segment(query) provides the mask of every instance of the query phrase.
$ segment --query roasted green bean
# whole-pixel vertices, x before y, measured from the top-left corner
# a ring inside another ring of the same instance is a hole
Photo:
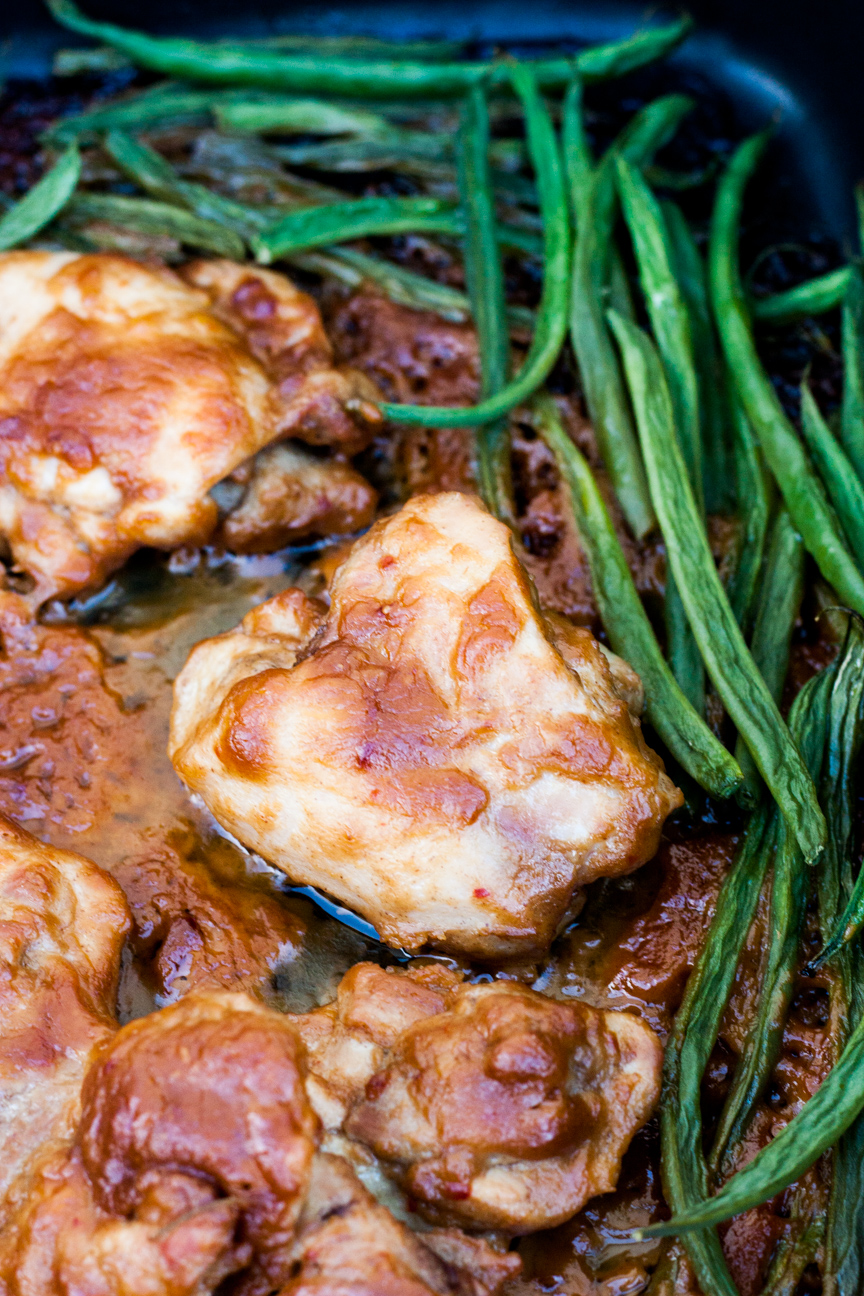
[[[824,576],[845,604],[864,614],[864,581],[841,535],[821,485],[761,363],[754,344],[737,263],[738,224],[744,189],[768,138],[764,134],[745,141],[736,152],[719,184],[711,230],[710,275],[713,309],[729,369],[741,401],[796,526]]]
[[[671,403],[661,363],[652,342],[637,326],[610,311],[610,321],[620,346],[634,407],[653,502],[667,545],[667,555],[708,673],[808,862],[814,861],[824,847],[826,831],[815,788],[774,702],[749,652],[723,590],[674,431]]]
[[[160,38],[87,18],[72,0],[46,0],[53,15],[62,25],[120,49],[134,63],[169,76],[232,85],[258,86],[273,89],[366,98],[457,97],[482,80],[495,87],[507,86],[511,71],[506,63],[437,63],[390,60],[323,57],[313,53],[294,54],[221,42],[206,43],[178,38]],[[622,41],[585,49],[574,59],[585,79],[600,79],[619,75],[660,58],[683,40],[692,25],[686,18],[665,26],[646,30]],[[543,89],[564,86],[569,80],[574,60],[560,57],[536,62],[536,77]]]
[[[527,65],[514,64],[511,70],[513,85],[523,105],[530,152],[535,169],[543,219],[544,241],[544,280],[535,331],[528,354],[518,374],[497,393],[473,407],[461,408],[380,403],[384,417],[398,422],[445,427],[473,426],[490,423],[530,396],[543,382],[557,359],[566,333],[570,258],[570,231],[562,167],[554,128],[547,108],[540,95],[534,73]]]
[[[764,297],[751,299],[750,306],[753,319],[760,323],[784,324],[829,311],[842,305],[850,277],[850,267],[841,267],[783,292]]]
[[[728,798],[740,784],[741,772],[733,758],[691,706],[665,662],[636,588],[620,543],[588,464],[564,429],[553,401],[545,394],[535,398],[535,415],[539,432],[552,451],[569,495],[580,538],[588,559],[598,609],[613,648],[637,670],[645,688],[648,719],[682,768],[714,797]]]
[[[69,201],[77,185],[81,169],[81,159],[77,148],[73,143],[49,171],[30,189],[26,195],[0,217],[0,250],[10,249],[30,239],[53,220]]]

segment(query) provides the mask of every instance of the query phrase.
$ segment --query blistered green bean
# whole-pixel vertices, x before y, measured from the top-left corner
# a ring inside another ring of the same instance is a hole
[[[436,198],[424,197],[367,197],[322,207],[309,208],[291,212],[253,238],[252,245],[258,261],[266,265],[288,253],[372,235],[425,232],[447,232],[453,229],[452,206]]]

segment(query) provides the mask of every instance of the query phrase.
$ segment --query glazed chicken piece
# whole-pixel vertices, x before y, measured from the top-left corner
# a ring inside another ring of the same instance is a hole
[[[396,1220],[360,1184],[344,1159],[321,1154],[315,1161],[298,1236],[290,1254],[296,1272],[280,1296],[482,1296],[495,1296],[507,1280],[518,1275],[521,1266],[517,1255],[496,1253],[484,1240],[450,1237],[443,1231],[416,1235]]]
[[[158,1296],[206,1296],[227,1274],[239,1274],[234,1291],[252,1296],[278,1290],[290,1274],[287,1252],[303,1202],[317,1136],[317,1124],[304,1094],[298,1038],[287,1019],[241,994],[200,992],[123,1028],[91,1068],[84,1083],[81,1116],[70,1144],[47,1156],[0,1237],[0,1293],[47,1296],[84,1292],[120,1296],[145,1292]]]
[[[307,1049],[310,1097],[327,1131],[338,1128],[376,1155],[426,1218],[436,1223],[500,1229],[515,1235],[553,1226],[577,1213],[589,1198],[615,1188],[622,1156],[636,1131],[648,1120],[659,1097],[662,1052],[655,1033],[635,1016],[553,1001],[511,981],[469,986],[444,969],[420,965],[399,973],[366,964],[355,967],[343,980],[336,1002],[296,1021]]]
[[[218,521],[218,508],[208,491],[263,447],[284,436],[357,449],[368,436],[368,421],[377,418],[372,385],[363,375],[335,369],[315,304],[282,276],[218,262],[189,267],[186,282],[165,267],[142,265],[119,255],[54,252],[13,252],[0,256],[0,536],[16,565],[34,577],[34,602],[97,585],[142,544],[164,549],[207,541]]]
[[[366,917],[387,941],[413,951],[430,944],[480,957],[527,955],[546,949],[586,882],[631,871],[654,855],[665,816],[682,801],[626,705],[640,691],[632,670],[601,649],[589,632],[543,619],[505,528],[468,495],[452,493],[415,498],[357,542],[334,576],[326,616],[294,590],[253,611],[237,631],[196,646],[176,683],[169,752],[179,774],[232,834],[297,881],[321,887]]]
[[[365,529],[373,521],[378,495],[365,479],[349,465],[337,460],[321,459],[295,445],[279,443],[262,451],[247,465],[243,465],[224,486],[234,486],[241,496],[214,536],[215,543],[237,554],[274,552],[303,537],[314,535],[327,536],[349,534]]]
[[[133,920],[131,945],[147,980],[163,1002],[169,1002],[197,988],[219,988],[244,991],[267,1002],[274,997],[274,973],[296,959],[305,946],[306,928],[300,916],[264,880],[249,876],[234,861],[220,858],[214,846],[203,857],[179,842],[169,842],[146,853],[123,859],[113,871],[129,902]]]
[[[115,1030],[114,1011],[122,943],[129,926],[128,911],[120,887],[94,865],[79,856],[43,845],[0,815],[0,1148],[0,1234],[3,1230],[10,1186],[28,1178],[35,1152],[68,1138],[79,1115],[81,1085],[88,1067]]]

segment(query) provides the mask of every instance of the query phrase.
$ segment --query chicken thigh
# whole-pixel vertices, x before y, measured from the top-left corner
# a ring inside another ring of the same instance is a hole
[[[205,542],[218,522],[218,508],[208,491],[263,447],[283,436],[357,448],[369,434],[363,420],[376,418],[371,382],[360,374],[335,369],[315,304],[282,276],[218,262],[188,269],[186,282],[164,266],[139,264],[119,255],[33,251],[0,254],[0,537],[16,565],[34,577],[34,601],[95,586],[142,544],[164,549]]]
[[[429,944],[482,957],[534,954],[547,948],[585,882],[634,870],[654,854],[665,817],[682,801],[626,704],[639,694],[638,678],[583,630],[544,619],[505,528],[469,496],[452,493],[415,498],[357,542],[333,578],[327,615],[294,590],[251,612],[237,631],[197,645],[177,681],[169,750],[176,769],[226,829],[296,881],[320,887],[368,918],[386,941],[415,951]]]
[[[615,1188],[622,1156],[636,1131],[649,1119],[659,1097],[662,1050],[653,1030],[631,1014],[601,1011],[580,1003],[559,1003],[516,983],[463,984],[446,968],[411,965],[404,973],[361,963],[344,977],[335,1003],[296,1020],[308,1057],[307,1091],[327,1131],[342,1132],[373,1153],[422,1214],[435,1223],[499,1229],[515,1234],[552,1227],[577,1213],[589,1198]],[[363,1154],[353,1153],[364,1178]]]
[[[108,875],[80,856],[44,845],[0,815],[0,1148],[0,1234],[4,1230],[11,1186],[27,1179],[35,1154],[69,1136],[79,1116],[81,1084],[89,1066],[116,1029],[114,1015],[122,942],[131,922],[121,889]]]

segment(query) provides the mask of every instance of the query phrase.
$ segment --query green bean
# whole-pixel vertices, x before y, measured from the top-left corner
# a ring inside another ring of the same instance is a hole
[[[783,292],[764,297],[751,299],[750,306],[753,319],[760,323],[783,324],[794,322],[807,317],[824,313],[840,306],[844,299],[850,276],[850,267],[841,267]]]
[[[211,220],[206,220],[180,208],[152,200],[105,194],[79,193],[68,203],[67,212],[73,223],[83,223],[89,220],[101,220],[146,234],[163,235],[176,238],[183,244],[242,261],[245,253],[243,241],[236,233]]]
[[[221,224],[244,239],[251,239],[267,225],[269,219],[253,209],[212,191],[201,185],[183,180],[160,154],[121,131],[113,130],[105,137],[104,146],[125,174],[156,198],[171,203],[179,203],[203,219]]]
[[[230,42],[244,48],[269,48],[282,50],[311,51],[322,55],[361,58],[382,54],[391,59],[412,59],[419,58],[429,61],[448,61],[459,56],[464,48],[463,43],[447,41],[423,41],[397,42],[368,37],[351,37],[298,35],[234,39]],[[52,70],[55,76],[74,76],[95,72],[113,71],[130,65],[130,60],[109,45],[90,49],[75,48],[58,50],[54,55]]]
[[[787,1245],[780,1243],[775,1253],[760,1296],[794,1296],[799,1289],[799,1284],[806,1267],[815,1260],[825,1236],[826,1222],[823,1214],[819,1213],[812,1216],[803,1226],[797,1236],[790,1238]]]
[[[57,77],[77,76],[90,73],[96,73],[113,71],[131,66],[123,54],[109,46],[102,46],[93,48],[68,48],[56,50],[52,62],[52,74]]]
[[[207,120],[213,98],[213,92],[194,90],[172,84],[159,84],[148,91],[53,123],[42,137],[48,143],[58,143],[91,138],[101,132],[113,129],[126,129],[133,130]]]
[[[570,335],[589,412],[600,451],[627,522],[638,539],[646,535],[655,521],[625,387],[615,349],[609,336],[604,315],[606,279],[615,215],[614,157],[624,156],[635,165],[643,165],[674,131],[693,101],[681,96],[669,96],[646,106],[632,120],[593,175],[588,174],[589,159],[579,112],[579,99],[574,91],[565,107],[565,126],[571,173],[576,176],[571,198],[577,225],[574,259]]]
[[[221,129],[258,133],[272,132],[325,135],[349,135],[367,139],[390,134],[393,129],[385,118],[376,113],[321,100],[271,96],[265,99],[234,96],[212,96],[212,107]]]
[[[544,279],[535,332],[526,358],[518,374],[495,395],[470,408],[437,407],[381,403],[380,408],[386,418],[399,422],[445,427],[473,426],[492,422],[531,395],[543,382],[557,359],[566,333],[570,259],[570,232],[561,161],[551,118],[538,90],[535,75],[527,66],[515,64],[511,72],[514,87],[524,107],[529,147],[536,174],[544,228]]]
[[[760,448],[756,445],[749,422],[735,392],[728,397],[734,435],[734,456],[736,491],[739,503],[738,510],[742,528],[738,541],[738,551],[735,567],[729,581],[727,593],[735,617],[745,634],[749,632],[752,606],[763,558],[770,508],[768,486]]]
[[[792,633],[803,596],[804,580],[804,554],[803,543],[785,508],[781,508],[775,520],[760,586],[758,606],[750,647],[753,658],[774,700],[779,704],[788,668]],[[752,800],[758,795],[758,774],[745,745],[739,736],[734,752],[745,776],[746,789]]]
[[[427,197],[367,197],[323,207],[309,208],[289,213],[251,239],[258,262],[267,265],[287,253],[367,236],[425,231],[447,232],[453,229],[452,207],[438,199]]]
[[[623,317],[610,313],[610,321],[620,346],[633,402],[652,498],[667,545],[667,554],[708,674],[782,812],[808,864],[817,858],[825,844],[825,824],[812,782],[776,706],[750,654],[725,595],[691,489],[684,461],[675,436],[670,397],[659,356],[647,335]]]
[[[854,1026],[836,1064],[813,1096],[783,1130],[722,1188],[714,1198],[694,1204],[694,1199],[672,1205],[677,1214],[670,1222],[641,1231],[640,1236],[661,1236],[713,1224],[767,1200],[799,1178],[850,1125],[864,1105],[864,1016]],[[825,768],[821,785],[832,831],[820,874],[828,863],[836,870],[838,851],[845,851],[851,826],[852,771],[862,735],[862,703],[864,699],[864,637],[856,623],[851,629],[838,662],[809,681],[794,705],[804,716],[811,711],[810,728],[822,727]],[[820,881],[820,909],[826,895]],[[807,758],[813,763],[815,752],[811,749]],[[849,1287],[849,1296],[859,1288]],[[860,1005],[853,1015],[860,1016]]]
[[[586,461],[564,430],[554,402],[545,393],[534,399],[538,430],[553,453],[570,498],[579,536],[588,561],[599,612],[613,649],[633,666],[645,686],[647,714],[650,722],[681,767],[714,797],[728,798],[740,785],[741,773],[735,761],[688,702],[664,660],[605,505]]]
[[[824,576],[845,604],[864,614],[864,577],[859,573],[843,539],[819,481],[761,363],[754,344],[737,265],[737,233],[744,188],[768,139],[765,133],[745,141],[736,152],[718,187],[711,232],[710,275],[713,309],[727,361],[741,401],[796,526]]]
[[[703,492],[709,513],[731,511],[735,501],[731,447],[727,433],[728,405],[725,396],[726,381],[708,298],[706,266],[686,219],[677,203],[666,201],[661,204],[677,276],[689,313],[699,392],[703,472]]]
[[[667,377],[678,440],[687,466],[694,495],[700,508],[704,511],[699,396],[689,313],[673,264],[673,253],[661,208],[642,176],[623,156],[616,159],[618,191],[624,217],[632,240],[648,315]]]
[[[562,113],[562,140],[565,169],[575,228],[578,232],[584,218],[583,212],[590,197],[594,171],[594,164],[584,125],[582,106],[583,87],[581,78],[575,70],[565,95]]]
[[[635,252],[646,307],[664,366],[672,399],[675,427],[700,512],[704,512],[699,395],[689,311],[675,272],[671,243],[660,206],[639,172],[623,158],[616,159],[618,193]],[[704,714],[705,698],[704,667],[672,572],[667,574],[665,609],[669,660],[678,683],[696,710]]]
[[[768,1144],[712,1198],[675,1215],[670,1222],[637,1231],[636,1238],[674,1235],[718,1223],[770,1199],[801,1177],[846,1131],[864,1107],[864,1021],[862,1017],[852,1032],[839,1060],[814,1095],[779,1134]]]
[[[463,101],[458,140],[458,153],[461,205],[465,223],[464,261],[466,278],[477,331],[481,362],[480,394],[483,400],[498,394],[507,383],[509,364],[509,336],[506,319],[506,302],[503,272],[497,239],[495,210],[488,162],[489,124],[486,100],[482,89],[474,87]],[[508,522],[513,518],[510,442],[506,418],[499,418],[495,422],[477,427],[478,484],[483,498],[492,513]]]
[[[864,481],[864,274],[858,264],[851,266],[842,313],[842,349],[844,365],[844,381],[841,414],[841,439],[847,455],[854,466],[860,480]]]
[[[112,45],[140,66],[171,76],[217,83],[366,98],[448,97],[462,95],[473,85],[486,80],[490,86],[501,87],[509,83],[510,70],[506,63],[450,63],[324,58],[312,53],[292,54],[214,42],[208,43],[176,38],[159,38],[85,17],[73,0],[46,0],[55,20],[72,30]],[[574,59],[585,79],[599,79],[620,75],[661,57],[682,41],[692,26],[687,18],[668,25],[640,32],[628,39],[584,50]],[[573,58],[555,58],[536,62],[536,76],[542,88],[563,86],[570,80]]]
[[[770,913],[770,935],[766,965],[760,975],[759,1001],[756,1014],[750,1023],[731,1087],[720,1118],[710,1162],[715,1178],[720,1179],[729,1167],[730,1153],[741,1141],[751,1120],[754,1108],[764,1090],[777,1059],[794,987],[799,939],[810,890],[810,873],[788,830],[781,830],[781,841],[775,856]]]
[[[730,872],[721,887],[707,935],[689,980],[666,1047],[661,1105],[662,1175],[665,1196],[676,1215],[681,1215],[708,1197],[708,1171],[704,1156],[701,1105],[702,1080],[735,979],[737,968],[754,918],[765,874],[774,851],[776,824],[769,806],[762,804],[752,816]],[[730,1275],[717,1234],[712,1229],[686,1235],[683,1240],[705,1296],[739,1296],[737,1288]]]
[[[851,551],[857,560],[859,569],[864,570],[864,488],[849,459],[823,418],[806,379],[801,386],[802,433],[836,512]]]
[[[77,147],[73,143],[51,169],[30,189],[26,195],[0,217],[0,250],[10,249],[30,239],[49,223],[65,206],[74,192],[80,176],[81,162]]]

